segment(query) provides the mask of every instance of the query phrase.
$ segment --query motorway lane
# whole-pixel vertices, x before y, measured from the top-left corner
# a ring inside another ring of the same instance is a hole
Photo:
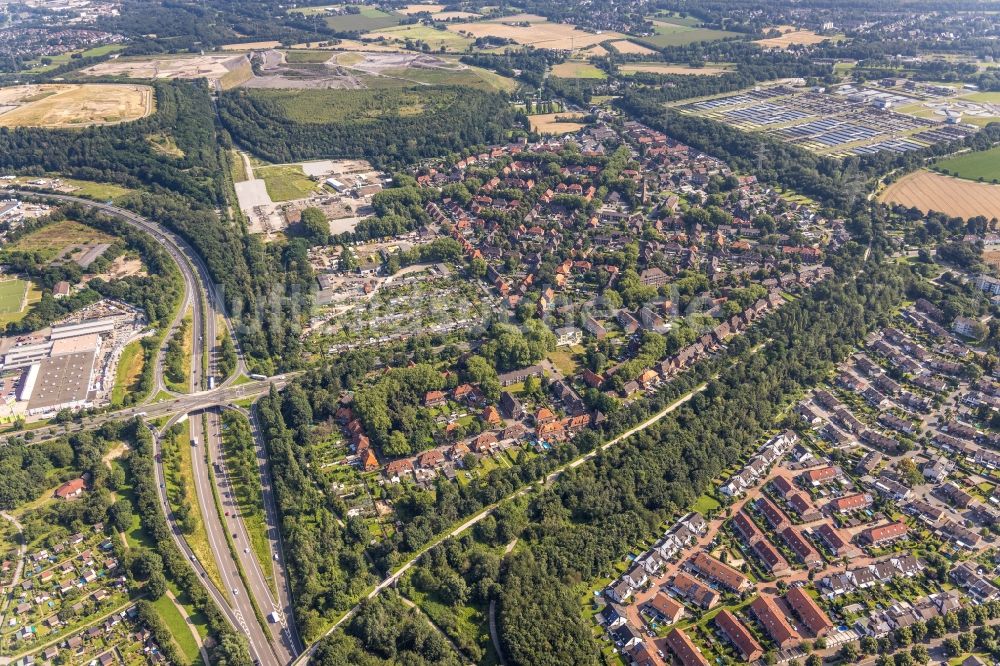
[[[276,652],[283,663],[291,662],[297,653],[296,644],[291,634],[284,609],[278,604],[261,566],[271,566],[275,551],[268,549],[268,562],[259,563],[235,497],[235,490],[225,464],[220,416],[215,409],[203,414],[208,434],[206,441],[212,466],[215,471],[215,480],[224,512],[228,513],[224,520],[227,531],[233,533],[238,558],[258,606],[266,616],[277,612],[278,620],[272,623],[268,617],[268,625]]]
[[[251,602],[238,571],[238,566],[230,552],[226,534],[226,526],[221,523],[214,498],[209,465],[206,459],[206,446],[203,436],[203,414],[193,414],[189,416],[192,441],[198,441],[192,447],[193,472],[199,508],[206,531],[210,548],[214,557],[225,588],[223,592],[225,602],[237,619],[237,627],[246,637],[250,645],[252,655],[264,666],[280,666],[284,663],[273,652],[268,637],[258,621]]]
[[[268,538],[273,559],[272,566],[274,578],[278,592],[279,604],[283,618],[294,618],[294,610],[292,602],[291,584],[286,573],[285,565],[286,561],[280,527],[280,521],[267,450],[259,427],[255,405],[246,415],[250,421],[256,452],[259,472],[261,479]],[[306,649],[293,620],[287,625],[295,648],[296,655]]]
[[[171,331],[179,322],[189,305],[193,305],[193,333],[195,337],[191,370],[191,388],[195,396],[176,398],[170,407],[202,401],[205,393],[229,392],[236,397],[245,392],[242,386],[233,388],[232,383],[247,369],[231,320],[225,314],[224,301],[202,258],[182,237],[128,210],[71,196],[46,194],[41,196],[77,203],[110,214],[146,232],[159,242],[174,260],[183,277],[185,285],[184,303],[171,325]],[[226,525],[221,524],[210,485],[212,477],[201,447],[209,447],[207,440],[194,447],[195,477],[199,503],[216,558],[234,601],[231,611],[250,640],[252,654],[264,665],[287,663],[295,656],[299,642],[294,627],[289,631],[286,621],[293,620],[288,602],[287,584],[283,586],[286,592],[282,607],[281,640],[275,642],[288,654],[278,657],[257,621],[242,581],[235,570],[230,568],[232,557],[225,542]],[[218,377],[216,339],[217,313],[221,316],[237,351],[237,370],[214,391],[206,391],[210,379],[204,373],[203,361],[207,356],[208,375]],[[262,590],[255,590],[255,598],[263,612],[276,608],[265,583]],[[155,374],[157,391],[152,392],[147,402],[163,387],[162,374],[164,352],[169,336],[165,336],[158,358]],[[266,512],[269,531],[278,531],[272,496],[267,498],[272,509]],[[197,414],[191,417],[192,436],[197,439],[202,431],[202,418]],[[146,418],[166,410],[159,403],[143,410]],[[78,430],[114,417],[105,414],[103,419],[90,419],[86,425],[76,424]],[[258,565],[244,568],[264,581]],[[24,197],[39,196],[39,193],[13,190],[14,194]],[[273,566],[283,574],[284,557],[279,555],[280,560]],[[280,538],[272,552],[280,552]],[[157,463],[157,472],[162,481],[162,468]],[[133,407],[131,415],[141,412]],[[241,600],[239,590],[244,592]]]

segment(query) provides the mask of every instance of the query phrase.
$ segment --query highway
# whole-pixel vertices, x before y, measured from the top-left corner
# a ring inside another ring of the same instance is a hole
[[[225,313],[224,304],[203,260],[182,237],[128,210],[75,197],[10,190],[13,195],[75,203],[109,214],[149,234],[172,256],[186,283],[182,305],[170,328],[174,329],[191,306],[193,344],[189,395],[176,394],[173,400],[150,402],[140,406],[89,417],[81,421],[33,430],[36,442],[59,434],[96,427],[105,421],[135,417],[152,419],[170,416],[167,426],[189,415],[193,468],[198,504],[214,559],[226,589],[217,589],[187,545],[167,501],[160,438],[156,437],[156,471],[160,500],[176,543],[191,561],[214,600],[237,631],[246,636],[253,659],[262,666],[282,666],[291,662],[302,649],[294,624],[275,507],[264,445],[254,428],[264,490],[265,517],[270,543],[270,563],[280,590],[276,600],[251,547],[243,520],[238,515],[222,459],[221,419],[217,408],[236,400],[260,397],[274,385],[281,387],[288,381],[284,375],[247,384],[235,384],[247,367],[237,345],[238,370],[210,390],[210,377],[219,378],[216,348],[218,322],[221,317],[234,343],[239,345],[231,322]],[[162,373],[165,345],[170,336],[165,336],[155,367],[156,388],[151,395],[163,388]],[[255,612],[254,601],[264,617],[276,611],[279,621],[270,623]],[[224,509],[230,516],[222,515],[216,505],[216,492]],[[237,562],[229,545],[229,538],[235,542]],[[6,433],[4,439],[24,433]]]
[[[0,444],[12,438],[24,437],[27,432],[33,433],[35,442],[42,441],[67,433],[71,433],[96,428],[106,422],[127,420],[137,416],[150,420],[198,411],[239,401],[258,398],[268,393],[272,384],[279,390],[285,386],[292,375],[278,375],[265,380],[241,384],[231,384],[214,389],[179,395],[171,399],[85,417],[77,421],[72,421],[62,424],[53,424],[28,430],[10,431],[0,434]]]

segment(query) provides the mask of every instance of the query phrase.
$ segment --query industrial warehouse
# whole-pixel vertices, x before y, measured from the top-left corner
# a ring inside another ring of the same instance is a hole
[[[118,302],[101,301],[75,314],[71,319],[28,335],[0,338],[0,401],[0,419],[5,420],[21,417],[41,417],[66,409],[76,409],[103,404],[110,399],[117,364],[124,346],[141,334],[146,324],[144,316],[136,309]]]

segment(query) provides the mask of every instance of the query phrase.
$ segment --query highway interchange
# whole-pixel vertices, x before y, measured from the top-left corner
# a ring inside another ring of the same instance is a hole
[[[264,513],[270,559],[259,563],[237,504],[224,461],[221,410],[240,400],[259,398],[273,386],[283,387],[288,377],[279,376],[249,383],[236,383],[247,369],[239,352],[237,371],[223,381],[218,368],[217,325],[222,320],[235,343],[236,336],[219,294],[201,257],[178,235],[128,210],[71,196],[12,191],[14,195],[50,199],[82,205],[110,215],[144,231],[160,243],[176,262],[185,283],[183,302],[171,326],[176,329],[188,308],[192,312],[193,345],[188,394],[171,394],[171,399],[147,402],[140,406],[93,416],[72,423],[49,426],[33,430],[36,439],[48,439],[58,434],[96,427],[105,421],[135,417],[151,420],[168,417],[165,427],[156,432],[156,471],[160,502],[176,542],[198,573],[207,590],[234,628],[246,637],[255,662],[264,666],[282,666],[292,662],[304,649],[294,625],[290,589],[285,570],[276,505],[266,451],[253,414],[240,409],[251,421],[263,491]],[[213,557],[225,587],[220,590],[209,578],[204,565],[189,547],[168,503],[161,451],[161,435],[173,422],[189,420],[193,466],[199,509]],[[162,369],[167,335],[158,355],[152,396],[165,392]],[[262,566],[270,567],[275,587],[271,588]]]

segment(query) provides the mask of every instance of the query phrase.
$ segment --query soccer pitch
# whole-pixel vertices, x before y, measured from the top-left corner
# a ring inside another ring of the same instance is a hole
[[[0,281],[0,315],[5,315],[18,313],[22,311],[28,287],[28,282],[18,279],[11,279],[9,280]]]

